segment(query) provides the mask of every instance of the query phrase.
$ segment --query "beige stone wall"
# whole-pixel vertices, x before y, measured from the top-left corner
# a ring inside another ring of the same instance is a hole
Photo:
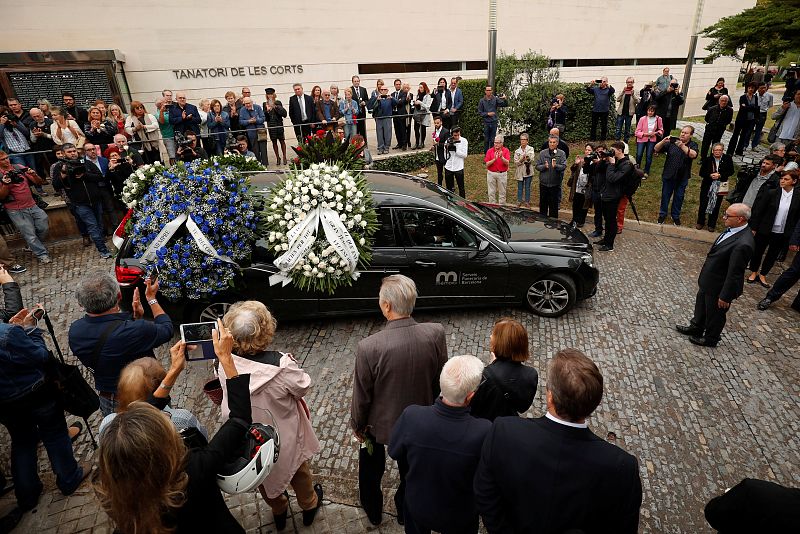
[[[186,89],[193,103],[204,97],[221,98],[226,90],[250,86],[257,101],[263,100],[265,86],[275,87],[283,101],[290,95],[292,82],[303,82],[309,92],[313,84],[347,86],[359,63],[384,63],[486,60],[488,7],[486,0],[466,0],[425,3],[402,3],[400,9],[387,3],[382,11],[369,4],[327,3],[324,13],[314,1],[228,3],[204,0],[168,4],[160,0],[142,0],[132,3],[77,0],[65,3],[59,0],[28,2],[6,0],[14,4],[15,22],[0,32],[0,52],[31,50],[68,50],[119,49],[125,56],[125,70],[132,97],[151,104],[163,88]],[[553,58],[678,58],[686,55],[697,0],[672,0],[657,7],[635,0],[506,0],[499,2],[498,49],[513,51],[540,50]],[[658,76],[661,66],[633,67],[569,67],[561,70],[564,81],[584,81],[604,73],[618,87],[630,73],[640,81]],[[734,81],[739,65],[731,61],[719,61],[712,65],[695,67],[687,110],[692,114],[699,110],[703,95],[719,74]],[[706,0],[701,27],[755,4],[753,0]],[[174,69],[228,67],[229,76],[203,79],[175,79]],[[486,76],[483,70],[399,74],[414,85],[423,79],[433,84],[439,75]],[[270,74],[270,66],[303,65],[303,73]],[[362,85],[372,90],[379,75],[362,75]],[[230,76],[232,66],[245,67],[245,76]],[[267,67],[265,73],[247,74],[247,66]],[[683,65],[672,65],[674,75],[683,78]],[[393,79],[397,73],[386,72],[382,77]],[[697,54],[704,55],[702,39]]]

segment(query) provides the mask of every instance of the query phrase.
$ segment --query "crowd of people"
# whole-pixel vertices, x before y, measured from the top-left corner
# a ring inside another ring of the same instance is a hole
[[[45,379],[48,356],[34,309],[23,308],[18,286],[2,268],[0,278],[6,298],[0,359],[0,422],[8,428],[12,442],[12,470],[17,507],[0,520],[0,528],[8,533],[38,502],[44,487],[38,477],[36,446],[42,438],[61,493],[70,495],[89,477],[97,500],[119,532],[206,531],[245,532],[224,501],[222,490],[233,492],[226,477],[232,465],[236,480],[247,478],[269,506],[278,532],[286,529],[289,511],[288,486],[294,490],[304,525],[311,526],[324,502],[323,485],[315,482],[310,462],[321,450],[306,397],[314,381],[291,354],[272,349],[278,325],[267,307],[258,301],[237,302],[216,323],[211,340],[221,391],[221,426],[212,436],[191,411],[171,404],[170,392],[185,370],[187,344],[180,340],[170,347],[167,370],[152,353],[171,339],[172,322],[157,302],[158,281],[148,281],[144,295],[156,315],[154,322],[142,320],[141,294],[133,293],[132,314],[119,312],[120,287],[107,272],[90,273],[77,285],[76,298],[87,314],[70,326],[69,345],[83,365],[92,370],[103,417],[99,425],[99,447],[93,462],[76,462],[71,443],[72,432]],[[532,407],[538,390],[539,371],[530,364],[529,339],[525,327],[511,317],[497,320],[489,338],[490,363],[468,354],[449,357],[444,327],[438,323],[419,323],[412,317],[417,295],[415,283],[401,274],[385,277],[377,297],[386,327],[359,342],[355,357],[350,426],[359,444],[358,497],[369,521],[376,526],[384,521],[382,480],[388,456],[397,462],[400,483],[393,497],[398,521],[409,532],[478,533],[481,520],[487,532],[637,532],[643,491],[637,458],[616,444],[616,433],[596,436],[586,421],[601,403],[607,384],[598,366],[579,350],[564,347],[548,361],[546,386],[542,391],[545,415],[538,418],[519,417]],[[731,507],[742,498],[743,487],[710,501],[705,515],[715,529],[732,522],[732,514],[749,523],[753,506]],[[773,509],[798,500],[797,491],[767,482],[744,480],[750,497]],[[797,527],[796,518],[777,513],[759,517],[761,529]],[[730,228],[747,227],[747,207],[738,203],[727,212]],[[723,251],[715,260],[722,263],[730,257]]]

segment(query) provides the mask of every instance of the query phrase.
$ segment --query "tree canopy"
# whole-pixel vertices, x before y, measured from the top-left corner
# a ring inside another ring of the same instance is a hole
[[[776,59],[791,51],[800,49],[800,0],[759,0],[755,6],[735,15],[722,18],[716,23],[704,29],[700,34],[713,40],[706,48],[710,53],[705,60],[710,61],[719,57],[730,57],[742,60],[764,59],[768,56]]]

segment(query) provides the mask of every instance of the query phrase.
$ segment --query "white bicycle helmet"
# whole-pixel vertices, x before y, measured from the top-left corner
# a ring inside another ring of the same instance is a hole
[[[224,466],[221,473],[217,473],[217,483],[221,490],[230,494],[237,494],[251,491],[263,482],[278,459],[280,447],[280,438],[276,427],[259,423],[253,423],[249,429],[242,451],[238,457]]]

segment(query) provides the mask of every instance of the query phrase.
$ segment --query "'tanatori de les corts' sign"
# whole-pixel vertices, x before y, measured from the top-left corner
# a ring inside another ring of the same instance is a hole
[[[176,79],[213,78],[257,76],[277,75],[286,74],[299,74],[303,73],[303,65],[273,65],[269,66],[261,65],[256,66],[224,67],[201,68],[172,69]]]

